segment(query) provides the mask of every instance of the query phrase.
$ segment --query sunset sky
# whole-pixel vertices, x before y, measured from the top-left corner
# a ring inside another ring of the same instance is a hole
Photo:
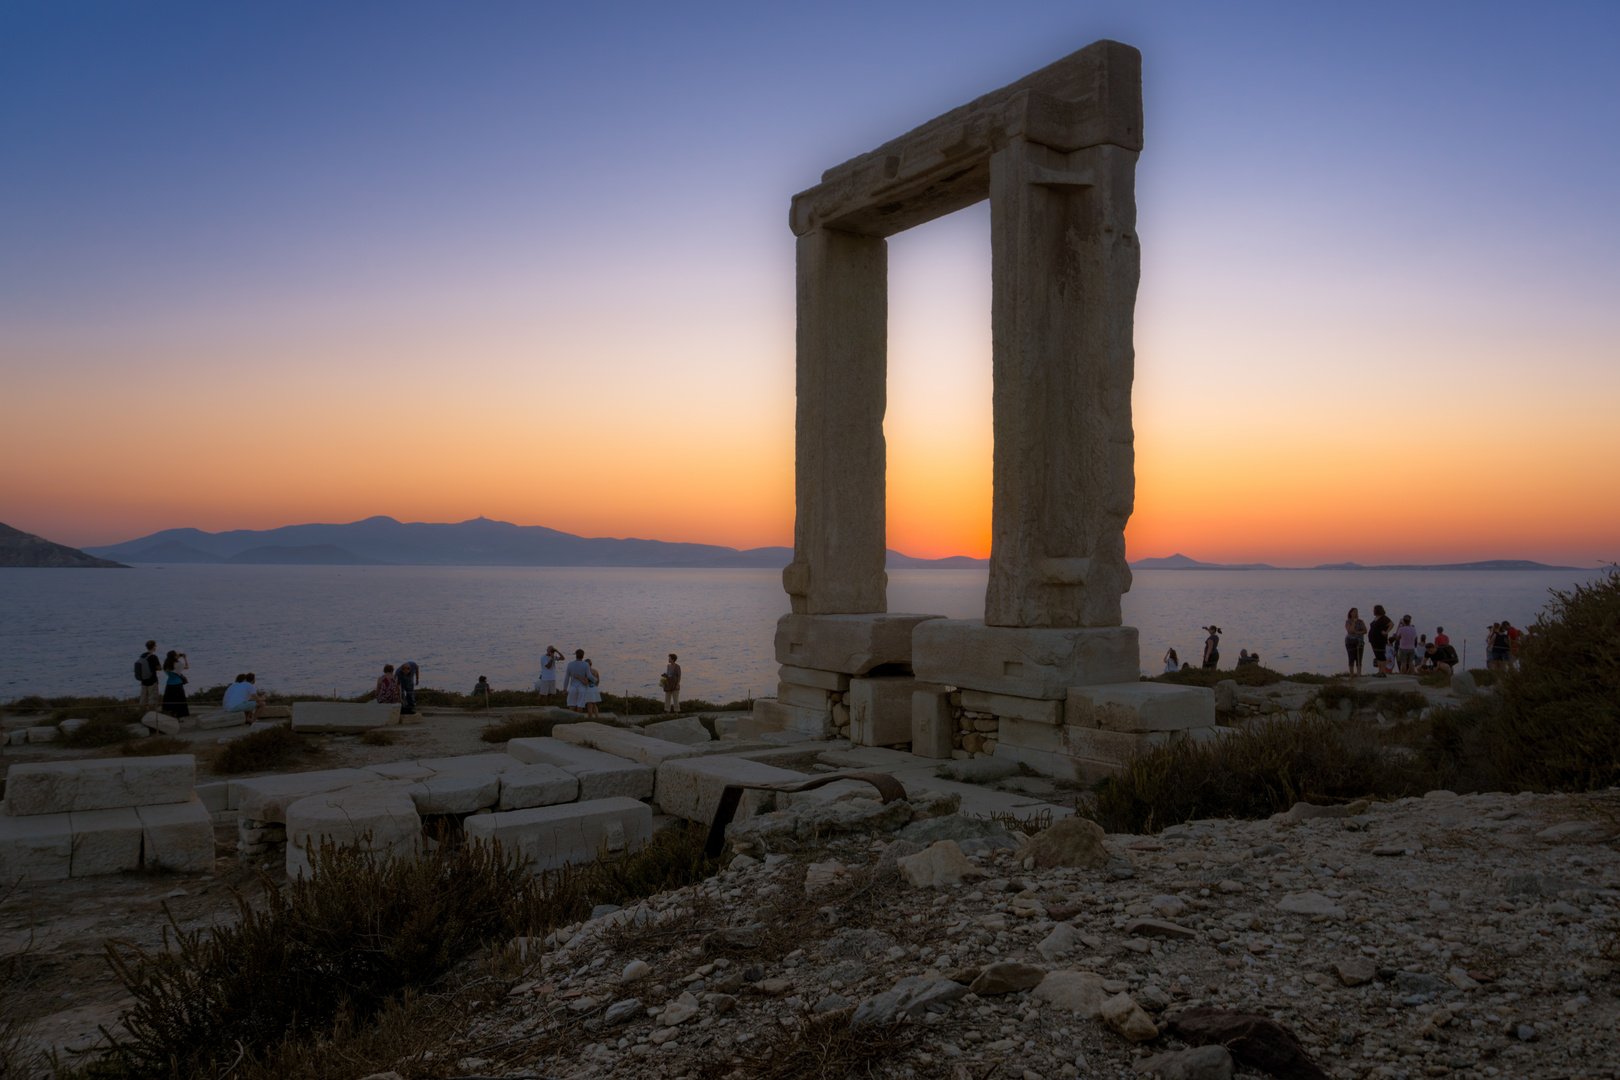
[[[483,516],[583,533],[755,546],[792,543],[793,253],[787,202],[829,167],[1101,37],[1135,44],[1144,54],[1146,146],[1137,172],[1143,275],[1137,311],[1137,498],[1129,554],[1292,564],[1527,558],[1586,566],[1620,551],[1620,4],[995,3],[701,4],[89,4],[27,0],[0,6],[0,521],[75,546],[117,542],[167,527],[254,528],[371,516],[447,522]],[[990,485],[989,216],[983,204],[890,241],[889,545],[913,555],[989,554]]]

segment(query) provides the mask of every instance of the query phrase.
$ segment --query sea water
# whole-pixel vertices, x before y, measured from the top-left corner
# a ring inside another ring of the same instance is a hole
[[[609,691],[653,694],[668,652],[680,654],[684,695],[722,702],[775,692],[774,623],[788,608],[779,572],[770,570],[537,567],[142,566],[127,570],[0,569],[0,702],[29,694],[134,694],[131,668],[148,637],[189,655],[191,687],[209,687],[252,669],[271,691],[352,695],[371,688],[384,663],[419,662],[425,686],[467,692],[482,674],[497,688],[531,688],[546,644],[587,651]],[[1504,618],[1523,628],[1534,619],[1553,589],[1566,590],[1599,571],[1142,571],[1124,600],[1125,623],[1140,628],[1143,673],[1158,673],[1166,648],[1197,664],[1208,624],[1222,627],[1222,667],[1232,666],[1242,647],[1259,653],[1265,665],[1284,671],[1344,671],[1342,622],[1351,605],[1370,621],[1372,605],[1382,603],[1395,620],[1408,613],[1425,634],[1443,626],[1471,665],[1482,666],[1484,628]],[[982,617],[985,570],[891,570],[889,609],[964,618]]]

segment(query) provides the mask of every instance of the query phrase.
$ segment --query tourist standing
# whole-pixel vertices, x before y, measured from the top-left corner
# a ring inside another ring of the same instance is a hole
[[[577,712],[584,712],[587,704],[587,695],[592,674],[591,664],[585,660],[583,649],[575,649],[575,659],[567,664],[564,674],[567,707]]]
[[[145,645],[145,650],[137,660],[134,667],[134,675],[141,687],[140,696],[140,706],[144,709],[152,710],[160,707],[162,690],[159,675],[163,661],[156,654],[156,640],[148,640]]]
[[[1412,616],[1408,614],[1403,616],[1395,633],[1399,671],[1404,674],[1413,674],[1417,631],[1412,622]]]
[[[594,666],[594,661],[588,658],[583,661],[589,671],[589,676],[584,696],[586,715],[594,719],[600,715],[598,707],[601,700],[600,685],[600,673]]]
[[[1361,676],[1362,670],[1366,635],[1368,631],[1367,623],[1359,617],[1359,609],[1354,607],[1349,610],[1344,624],[1345,634],[1345,643],[1348,659],[1348,674],[1352,676]]]
[[[1387,655],[1390,631],[1393,627],[1393,622],[1387,615],[1382,605],[1374,605],[1374,618],[1368,628],[1368,639],[1373,651],[1377,678],[1387,678],[1389,662]]]
[[[1179,671],[1179,660],[1175,649],[1172,647],[1167,649],[1163,659],[1164,667],[1164,674],[1171,674]]]
[[[540,677],[536,688],[544,704],[551,704],[557,688],[557,662],[563,659],[563,654],[553,646],[548,645],[542,658]]]
[[[1219,636],[1222,629],[1212,624],[1201,628],[1206,630],[1208,635],[1204,644],[1202,664],[1203,669],[1213,670],[1217,668],[1220,656],[1219,651]]]
[[[678,663],[676,654],[670,652],[664,674],[660,681],[664,691],[664,712],[679,712],[680,687],[682,669]]]
[[[177,718],[189,716],[189,708],[184,688],[189,679],[181,672],[190,669],[186,655],[171,649],[165,656],[162,667],[165,674],[165,683],[162,700],[162,711],[168,715]]]
[[[384,664],[383,673],[377,678],[375,702],[385,704],[398,704],[402,701],[400,680],[396,677],[394,664]]]
[[[1506,622],[1492,624],[1489,630],[1487,640],[1488,647],[1487,658],[1487,665],[1490,670],[1500,672],[1507,668],[1511,653],[1511,641]]]
[[[400,687],[402,704],[401,715],[414,715],[416,711],[416,699],[415,692],[420,680],[420,666],[414,661],[405,661],[397,667],[396,674]]]

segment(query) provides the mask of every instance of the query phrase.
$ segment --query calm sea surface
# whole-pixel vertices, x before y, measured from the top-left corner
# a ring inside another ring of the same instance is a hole
[[[586,649],[611,692],[653,692],[667,651],[680,653],[685,695],[726,701],[775,690],[772,627],[788,606],[778,572],[765,570],[415,567],[144,566],[131,570],[0,569],[0,701],[28,694],[132,693],[131,665],[148,637],[190,654],[192,686],[207,687],[252,668],[264,687],[287,692],[354,694],[370,687],[384,662],[418,661],[427,685],[466,692],[482,674],[498,688],[531,687],[545,645]],[[1212,621],[1223,627],[1222,666],[1231,666],[1241,648],[1257,649],[1269,667],[1329,673],[1343,669],[1342,622],[1347,607],[1383,603],[1395,619],[1409,612],[1424,633],[1442,624],[1476,664],[1485,625],[1504,618],[1526,626],[1543,606],[1551,588],[1567,589],[1591,572],[1172,571],[1140,570],[1125,601],[1125,622],[1141,629],[1144,671],[1157,672],[1166,647],[1195,662],[1203,644],[1199,627]],[[985,570],[903,570],[890,572],[889,609],[967,618],[982,617]]]

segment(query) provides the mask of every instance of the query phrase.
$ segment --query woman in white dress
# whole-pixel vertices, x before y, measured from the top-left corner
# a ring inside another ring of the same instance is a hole
[[[590,666],[590,679],[584,691],[583,701],[586,706],[586,713],[590,718],[599,716],[598,705],[601,701],[600,686],[600,674],[591,659],[587,658],[585,662]]]

